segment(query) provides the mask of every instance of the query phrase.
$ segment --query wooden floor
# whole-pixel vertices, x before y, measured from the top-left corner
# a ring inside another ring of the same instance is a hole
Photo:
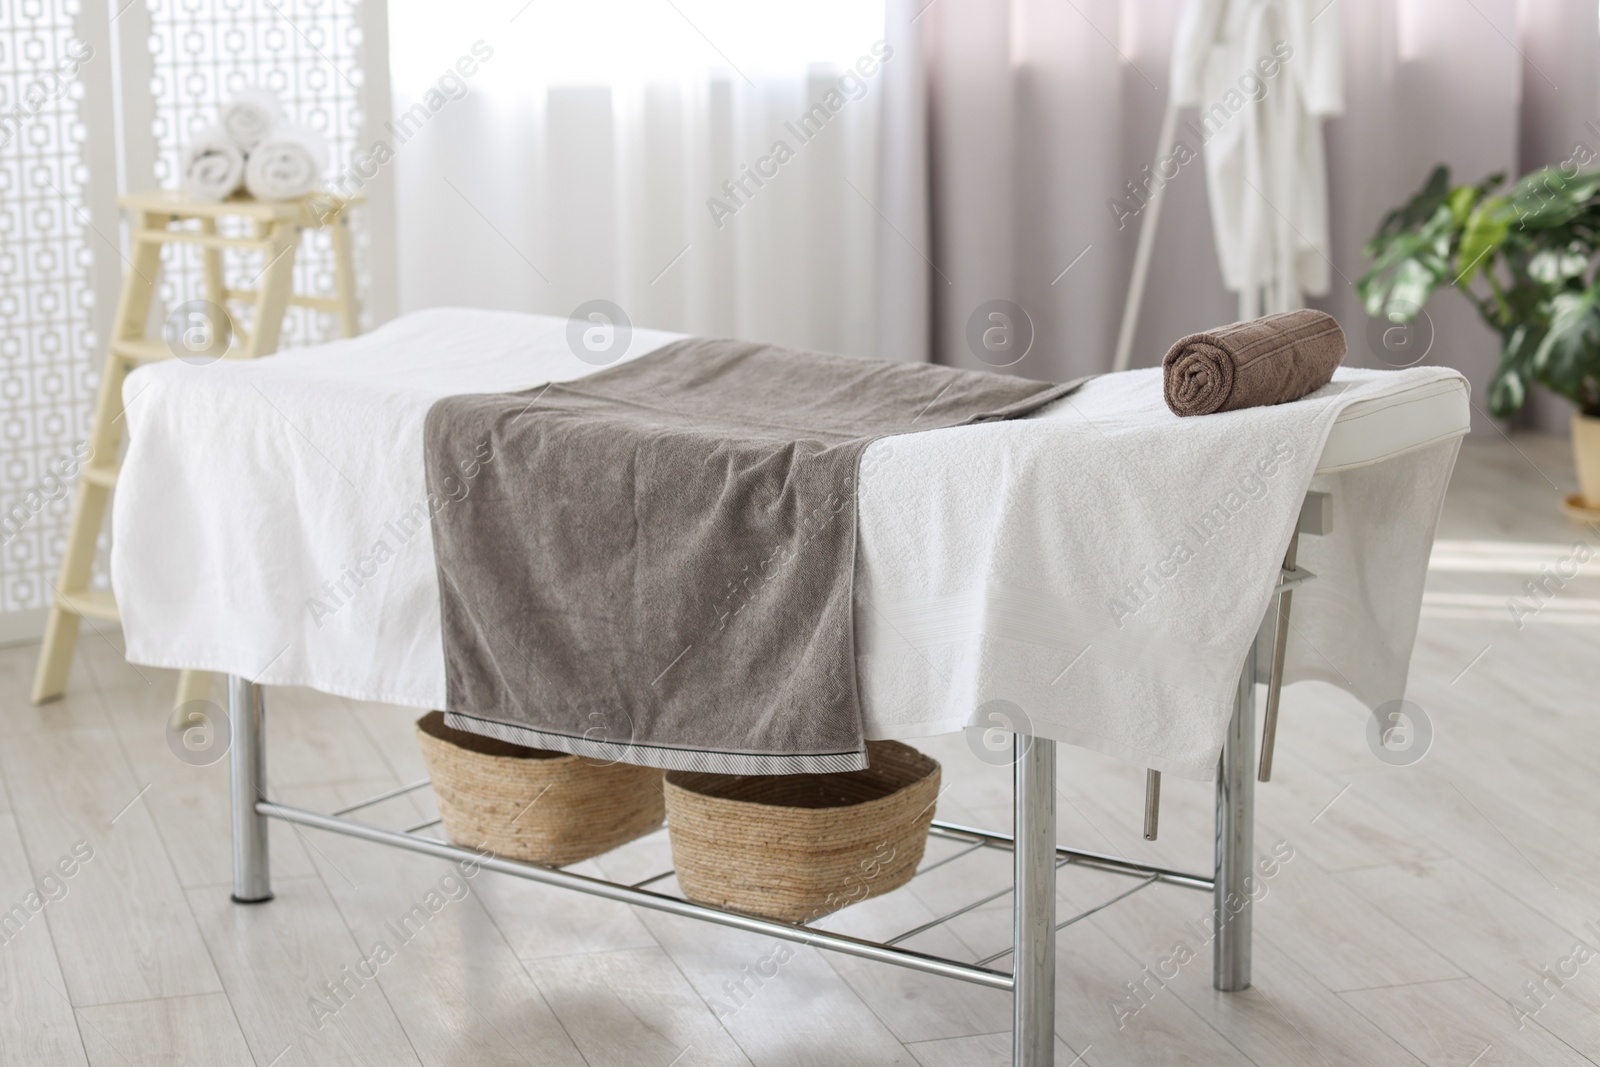
[[[0,651],[0,1065],[577,1065],[641,1067],[924,1064],[957,1067],[1009,1063],[1008,995],[803,948],[777,963],[771,941],[487,874],[460,884],[445,863],[273,823],[276,901],[256,908],[231,905],[226,763],[190,767],[171,753],[164,730],[174,675],[124,664],[114,638],[86,631],[65,701],[35,710],[25,700],[36,647]],[[1600,578],[1573,578],[1519,631],[1505,605],[1527,574],[1447,571],[1432,575],[1409,691],[1434,728],[1432,749],[1414,766],[1386,766],[1367,748],[1365,712],[1332,689],[1298,686],[1286,697],[1275,780],[1259,789],[1258,852],[1289,851],[1256,908],[1255,987],[1239,995],[1214,994],[1197,924],[1210,913],[1207,895],[1155,886],[1062,932],[1058,962],[1058,1065],[1562,1065],[1600,1062],[1600,912]],[[268,691],[269,777],[278,798],[328,809],[423,776],[407,712],[299,691]],[[1571,460],[1560,440],[1476,441],[1465,447],[1440,534],[1451,541],[1535,542],[1552,561],[1581,541],[1600,550],[1600,532],[1562,519],[1554,501],[1572,488]],[[1062,746],[1059,785],[1062,841],[1202,871],[1211,867],[1211,785],[1168,780],[1159,843],[1139,838],[1143,772]],[[951,862],[934,877],[836,916],[833,928],[883,937],[1008,884],[1004,858],[980,853]],[[923,745],[945,766],[944,817],[1007,828],[1008,770],[978,763],[959,734]],[[912,946],[976,959],[1007,944],[1010,900],[1003,898],[912,941]],[[666,868],[659,835],[580,867],[632,878]],[[1062,914],[1111,896],[1129,882],[1068,868],[1061,882]],[[426,801],[409,795],[369,811],[373,821],[398,827],[427,817]],[[404,941],[391,924],[434,891],[439,909]],[[380,939],[394,952],[371,982],[349,977]],[[47,903],[27,906],[36,878]]]

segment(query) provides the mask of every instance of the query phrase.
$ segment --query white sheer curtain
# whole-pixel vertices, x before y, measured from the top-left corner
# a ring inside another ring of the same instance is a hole
[[[639,325],[752,338],[863,355],[875,351],[877,119],[886,76],[896,59],[882,57],[882,9],[869,0],[798,0],[752,4],[723,0],[473,0],[443,4],[397,0],[390,6],[396,113],[403,117],[420,102],[408,140],[395,146],[402,309],[456,303],[567,315],[591,299],[615,301]],[[475,73],[439,82],[476,43],[493,55],[468,64]]]

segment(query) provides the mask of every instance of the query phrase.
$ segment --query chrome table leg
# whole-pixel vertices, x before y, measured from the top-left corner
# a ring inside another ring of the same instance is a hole
[[[1270,781],[1275,745],[1275,739],[1282,689],[1293,592],[1287,589],[1274,598],[1276,618],[1273,649],[1270,668],[1257,780],[1264,783]],[[1291,536],[1283,566],[1286,571],[1293,572],[1296,568],[1299,534],[1298,528]]]
[[[1055,777],[1055,742],[1019,734],[1015,738],[1014,815],[1014,1004],[1013,1067],[1054,1067],[1056,828]]]
[[[262,692],[259,686],[241,677],[231,675],[227,678],[230,729],[231,803],[234,886],[232,899],[239,904],[263,903],[272,899],[268,845],[268,818],[256,811],[256,801],[265,799],[264,729]]]
[[[1235,992],[1251,986],[1251,903],[1255,769],[1253,765],[1256,669],[1256,650],[1253,642],[1239,676],[1234,709],[1219,763],[1216,791],[1215,883],[1213,905],[1214,940],[1213,986],[1219,991]]]
[[[1158,837],[1161,778],[1161,772],[1154,769],[1147,769],[1144,829],[1144,840],[1155,841]]]

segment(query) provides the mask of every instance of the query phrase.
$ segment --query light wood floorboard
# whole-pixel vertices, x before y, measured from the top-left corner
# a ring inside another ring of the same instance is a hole
[[[254,1062],[227,997],[220,993],[86,1007],[77,1009],[92,1067],[160,1067],[179,1064],[203,1064],[207,1067],[253,1067]]]

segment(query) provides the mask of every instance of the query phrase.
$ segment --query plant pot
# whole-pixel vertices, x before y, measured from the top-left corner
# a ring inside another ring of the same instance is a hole
[[[1574,411],[1571,426],[1571,433],[1581,497],[1583,505],[1592,510],[1600,510],[1600,418],[1589,416]]]

